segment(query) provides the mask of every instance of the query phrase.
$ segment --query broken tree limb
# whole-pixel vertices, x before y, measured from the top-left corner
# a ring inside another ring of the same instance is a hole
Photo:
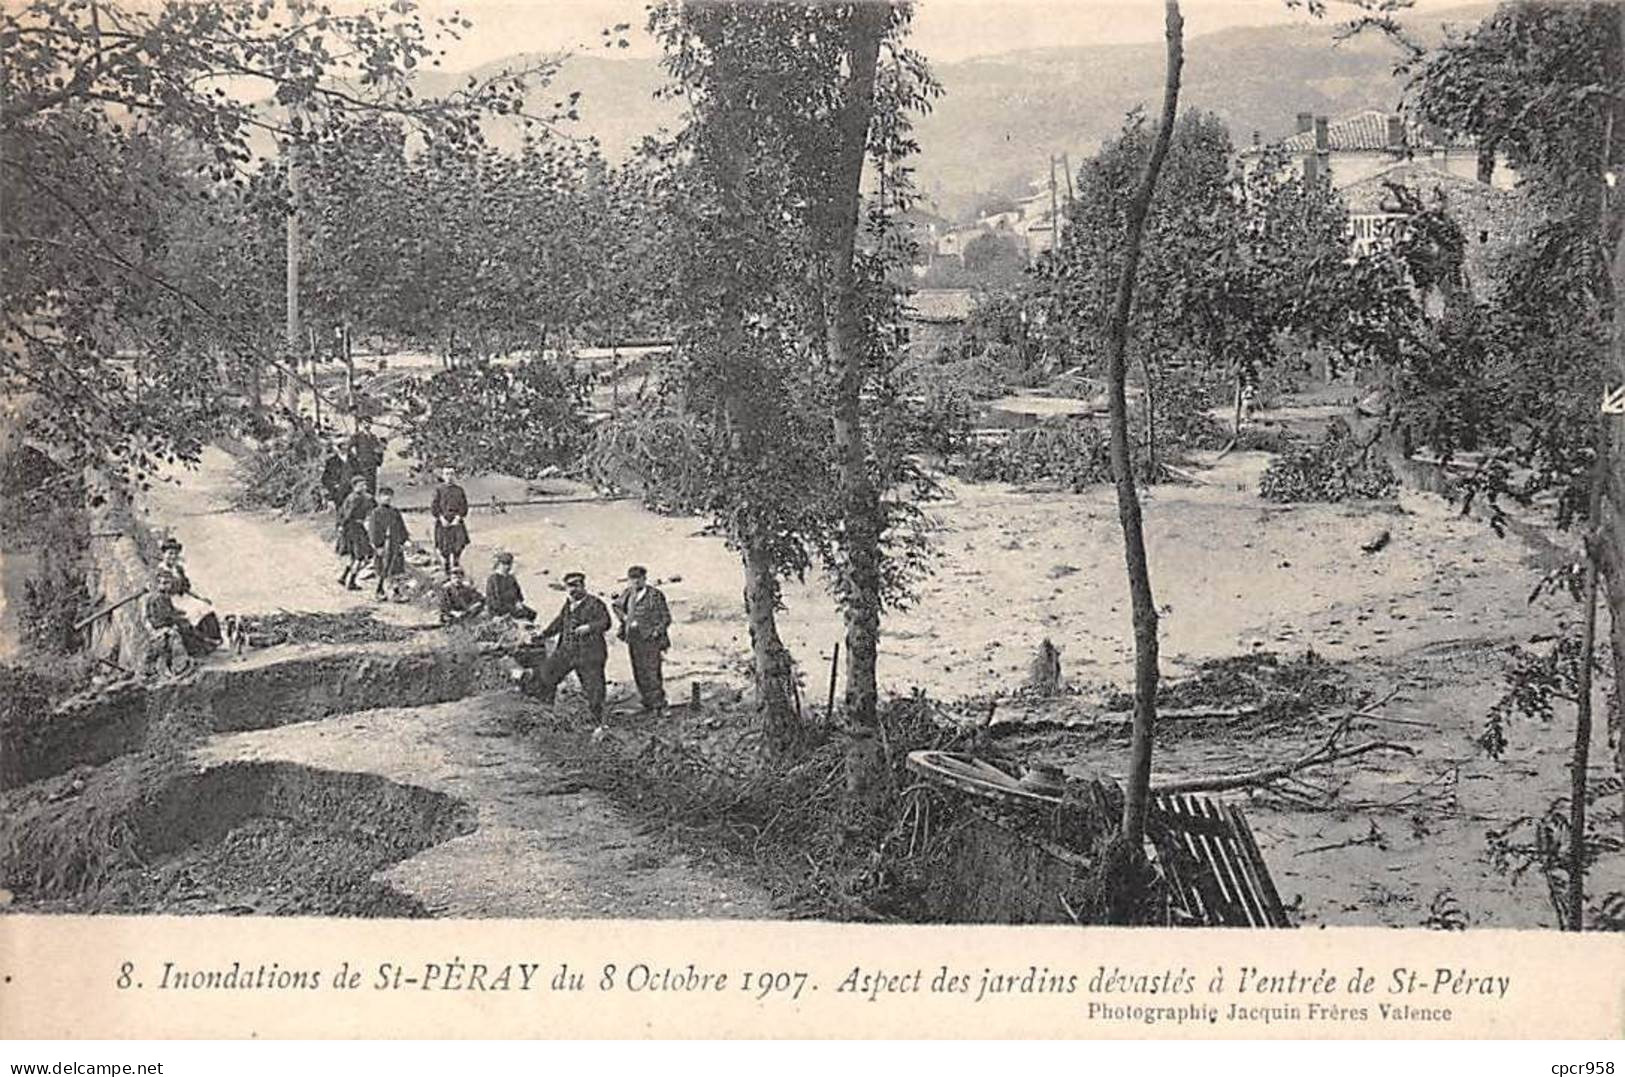
[[[1308,768],[1355,757],[1379,750],[1391,750],[1414,756],[1416,749],[1386,741],[1375,741],[1344,749],[1327,752],[1323,746],[1292,762],[1233,775],[1207,779],[1189,779],[1152,786],[1153,795],[1183,794],[1203,792],[1220,792],[1269,784]]]
[[[1156,795],[1221,792],[1270,784],[1316,766],[1357,757],[1379,750],[1390,750],[1413,756],[1416,749],[1388,741],[1373,741],[1350,747],[1340,747],[1340,740],[1357,717],[1375,717],[1370,712],[1393,698],[1399,691],[1395,688],[1377,702],[1348,711],[1341,716],[1328,736],[1319,746],[1290,762],[1233,775],[1210,778],[1187,779],[1153,786],[1151,792]]]

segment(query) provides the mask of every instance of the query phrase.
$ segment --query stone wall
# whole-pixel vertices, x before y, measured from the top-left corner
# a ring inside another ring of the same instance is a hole
[[[87,557],[87,588],[96,609],[139,593],[151,583],[151,570],[143,558],[136,536],[134,518],[127,497],[92,471],[86,473],[86,485],[93,503],[89,508],[90,536]],[[89,626],[89,652],[93,658],[103,659],[137,674],[150,637],[144,614],[144,603],[137,598]]]

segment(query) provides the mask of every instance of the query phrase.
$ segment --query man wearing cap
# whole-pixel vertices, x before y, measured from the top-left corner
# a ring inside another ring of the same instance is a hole
[[[506,617],[533,623],[537,616],[536,611],[525,605],[522,589],[513,575],[514,558],[511,553],[505,551],[496,553],[493,560],[493,570],[486,583],[485,607],[493,617]]]
[[[466,522],[469,507],[466,493],[462,487],[453,481],[454,473],[450,466],[440,470],[440,483],[434,492],[431,509],[434,520],[434,542],[437,553],[441,556],[444,570],[448,577],[460,567],[460,556],[470,543]]]
[[[644,711],[658,715],[664,712],[666,701],[663,684],[662,655],[669,646],[668,631],[671,621],[668,605],[662,592],[647,582],[647,569],[635,564],[627,570],[628,587],[614,600],[613,606],[620,623],[616,636],[627,643],[630,663]]]
[[[607,660],[607,649],[604,636],[611,626],[610,612],[601,600],[587,591],[585,574],[571,571],[564,576],[568,596],[559,613],[540,634],[542,639],[558,637],[558,646],[535,677],[535,694],[544,702],[552,704],[557,687],[571,671],[575,672],[593,718],[601,720],[605,698],[605,667]]]

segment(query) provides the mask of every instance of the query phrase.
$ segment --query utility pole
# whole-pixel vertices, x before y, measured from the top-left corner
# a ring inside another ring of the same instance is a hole
[[[297,144],[289,146],[287,167],[290,202],[286,225],[286,306],[285,351],[287,359],[297,373],[299,337],[299,236],[298,212],[299,204],[299,173],[297,161]],[[291,410],[297,411],[298,387],[296,378],[289,387]]]
[[[1059,230],[1057,196],[1056,165],[1056,157],[1052,152],[1049,157],[1049,182],[1051,215],[1050,219],[1051,227],[1051,240],[1049,249],[1052,253],[1058,251],[1058,240]]]

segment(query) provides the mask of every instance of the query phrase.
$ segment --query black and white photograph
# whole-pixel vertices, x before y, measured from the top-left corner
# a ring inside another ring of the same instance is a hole
[[[10,0],[0,7],[0,586],[0,918],[103,916],[1113,926],[1184,928],[1607,931],[1625,927],[1625,756],[1619,747],[1625,616],[1625,8],[1610,2],[1403,0],[572,0],[392,0]]]

